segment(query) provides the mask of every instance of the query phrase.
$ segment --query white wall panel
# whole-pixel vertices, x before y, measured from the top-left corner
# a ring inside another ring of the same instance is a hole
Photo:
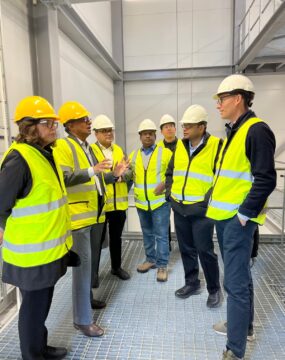
[[[124,16],[124,48],[125,70],[156,69],[165,68],[175,68],[177,63],[176,46],[176,21],[175,12],[167,13],[145,14],[129,16]]]
[[[174,0],[158,1],[143,0],[133,1],[123,0],[124,26],[124,54],[126,71],[156,69],[227,65],[231,64],[232,58],[232,1],[226,0],[220,0],[215,2],[190,0]],[[217,19],[224,19],[218,22]]]
[[[232,10],[228,8],[224,9],[214,10],[194,10],[193,17],[193,66],[196,67],[207,66],[230,65],[232,61]],[[221,21],[217,21],[217,19],[224,19]]]
[[[127,83],[125,87],[126,105],[126,127],[127,153],[129,153],[140,146],[139,136],[137,132],[138,126],[141,121],[146,118],[149,118],[153,120],[159,129],[159,120],[162,115],[167,112],[176,118],[177,114],[177,81],[165,81],[159,82],[153,81],[155,82],[141,82]],[[158,139],[160,138],[158,130]]]
[[[89,110],[93,117],[94,117],[101,113],[104,113],[112,119],[114,119],[114,96],[113,81],[97,66],[68,38],[62,33],[60,33],[59,46],[60,44],[60,57],[62,93],[62,102],[75,100],[80,102]]]
[[[102,2],[77,4],[72,6],[85,23],[108,52],[112,56],[112,40],[111,17],[111,4],[107,0]]]
[[[156,13],[165,13],[174,12],[176,8],[176,1],[170,0],[123,0],[123,7],[124,15],[128,16],[143,15],[148,15]],[[190,3],[193,0],[189,0]]]
[[[29,30],[27,10],[27,2],[22,0],[15,0],[11,1],[2,1],[3,49],[4,54],[5,70],[8,105],[12,136],[17,134],[17,127],[12,121],[16,104],[24,97],[33,95],[32,71],[31,62],[31,58],[29,38]]]
[[[277,149],[278,153],[280,148],[285,148],[285,123],[283,120],[285,112],[285,105],[284,101],[285,97],[285,75],[259,75],[251,77],[251,78],[255,86],[256,92],[253,109],[255,110],[257,115],[267,122],[273,131],[276,137]],[[277,158],[278,160],[285,161],[285,150]]]

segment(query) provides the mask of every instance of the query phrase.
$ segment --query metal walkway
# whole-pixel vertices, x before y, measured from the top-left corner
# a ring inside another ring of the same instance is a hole
[[[95,296],[108,302],[106,309],[94,312],[94,318],[106,331],[105,336],[101,338],[86,338],[72,327],[71,271],[57,284],[53,303],[47,323],[49,331],[49,343],[58,346],[67,346],[69,351],[66,359],[131,360],[220,360],[222,351],[225,345],[225,337],[215,334],[212,328],[213,324],[225,318],[226,310],[225,302],[221,308],[214,310],[207,309],[206,304],[207,294],[206,290],[200,295],[183,300],[175,298],[174,291],[184,284],[184,276],[179,253],[176,242],[171,255],[169,281],[165,283],[157,283],[156,278],[156,271],[152,270],[145,274],[138,274],[135,269],[138,263],[144,259],[144,253],[141,241],[125,241],[123,267],[132,271],[132,279],[124,282],[111,275],[108,250],[103,250],[101,266],[101,284]],[[254,343],[248,343],[245,360],[285,360],[285,250],[279,245],[266,245],[262,243],[258,260],[253,270],[255,286],[255,327],[257,339]],[[9,359],[20,359],[19,344],[17,330],[17,317],[0,332],[0,360]]]

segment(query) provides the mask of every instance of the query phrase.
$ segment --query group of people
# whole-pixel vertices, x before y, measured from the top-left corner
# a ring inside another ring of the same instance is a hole
[[[126,157],[121,147],[114,143],[114,125],[106,115],[99,115],[92,121],[86,108],[78,102],[67,102],[61,106],[57,115],[47,100],[37,96],[25,98],[17,105],[14,118],[20,133],[2,159],[0,177],[0,239],[3,243],[3,280],[20,288],[22,299],[19,315],[19,332],[21,353],[24,360],[63,359],[67,353],[66,349],[47,345],[48,334],[45,323],[51,304],[55,284],[65,273],[68,265],[72,267],[73,326],[89,337],[103,336],[104,330],[93,322],[92,309],[103,309],[106,303],[94,298],[92,289],[100,286],[99,267],[102,244],[108,230],[112,274],[122,280],[130,280],[130,275],[122,266],[122,234],[128,206],[128,191],[133,183],[135,203],[143,235],[145,261],[136,267],[140,274],[157,268],[157,282],[168,281],[168,265],[170,250],[170,211],[173,210],[175,229],[184,269],[185,284],[174,293],[179,298],[184,299],[201,293],[199,274],[199,260],[204,273],[208,292],[207,308],[221,307],[223,299],[220,282],[218,259],[214,249],[213,234],[215,226],[224,266],[224,287],[227,294],[227,320],[214,325],[214,330],[227,336],[227,343],[221,359],[243,359],[247,340],[254,340],[253,318],[254,314],[253,287],[250,268],[250,261],[254,235],[258,225],[265,222],[266,200],[277,184],[274,165],[275,138],[268,125],[250,110],[254,96],[254,85],[247,77],[237,74],[226,77],[221,83],[215,96],[221,118],[227,120],[225,141],[207,132],[208,112],[200,105],[191,105],[182,116],[183,139],[177,139],[174,118],[167,114],[160,119],[160,129],[164,139],[156,144],[156,124],[148,118],[139,123],[138,131],[141,146]],[[63,124],[67,137],[55,140],[58,120]],[[97,141],[91,145],[86,141],[93,129]]]

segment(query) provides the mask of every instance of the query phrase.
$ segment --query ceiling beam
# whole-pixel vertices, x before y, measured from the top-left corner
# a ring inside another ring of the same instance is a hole
[[[114,80],[122,80],[122,71],[121,67],[117,64],[109,53],[105,49],[100,42],[72,7],[64,6],[60,6],[58,9],[58,23],[60,30],[64,32],[91,60],[95,63],[108,75]]]
[[[123,77],[124,81],[138,81],[175,80],[189,79],[208,78],[216,78],[225,77],[233,73],[233,66],[217,66],[215,67],[192,68],[172,69],[159,69],[155,70],[133,71],[128,71],[124,72]]]

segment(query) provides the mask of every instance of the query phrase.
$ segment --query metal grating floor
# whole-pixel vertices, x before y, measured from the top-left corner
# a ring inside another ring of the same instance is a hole
[[[101,284],[95,296],[108,302],[106,309],[94,312],[94,318],[106,331],[104,338],[86,338],[73,328],[71,305],[71,271],[56,286],[55,296],[47,323],[49,331],[49,343],[58,346],[67,346],[69,351],[66,359],[127,360],[220,360],[222,351],[225,345],[225,337],[213,333],[212,324],[225,318],[226,308],[225,302],[220,309],[210,310],[206,308],[207,291],[203,291],[201,295],[182,300],[175,298],[174,291],[183,285],[184,276],[177,243],[174,243],[169,269],[169,281],[165,283],[157,283],[155,269],[143,275],[136,272],[136,265],[145,258],[141,241],[125,241],[123,267],[132,271],[132,279],[124,282],[111,275],[108,250],[103,250],[101,266]],[[255,325],[257,340],[247,346],[246,360],[285,360],[285,249],[278,245],[268,245],[262,244],[257,262],[253,270],[255,286]],[[0,334],[0,360],[9,359],[20,359],[16,317]]]

